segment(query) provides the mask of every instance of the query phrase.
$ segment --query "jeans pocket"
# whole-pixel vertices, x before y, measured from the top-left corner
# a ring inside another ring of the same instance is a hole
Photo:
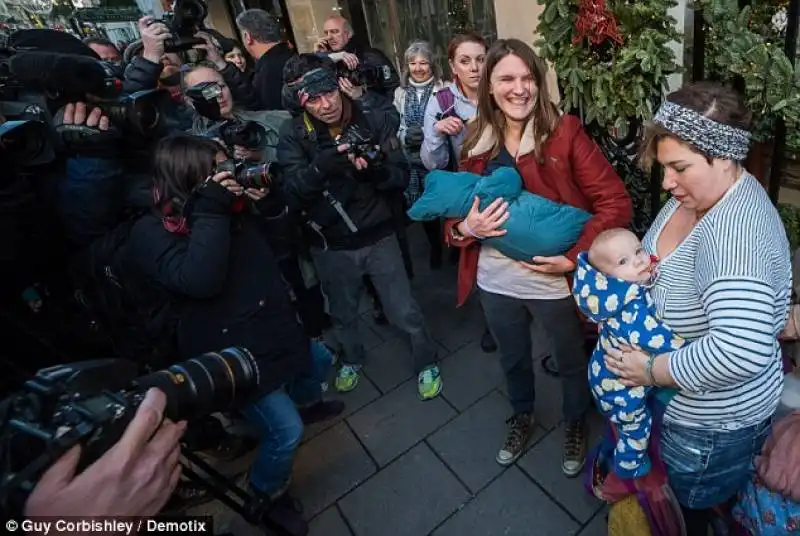
[[[661,437],[661,459],[667,466],[671,474],[686,474],[699,475],[703,473],[708,466],[709,458],[713,443],[711,438],[693,430],[677,429],[666,423],[662,428]]]

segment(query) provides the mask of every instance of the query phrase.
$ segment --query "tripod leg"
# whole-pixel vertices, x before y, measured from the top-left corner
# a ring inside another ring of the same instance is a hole
[[[193,452],[183,450],[182,455],[186,460],[200,468],[206,474],[206,478],[202,477],[193,469],[182,462],[183,473],[191,480],[204,487],[217,499],[243,518],[247,522],[253,525],[263,525],[279,536],[291,536],[283,527],[273,522],[266,514],[269,508],[269,502],[244,490],[219,473]],[[230,493],[234,494],[240,502],[231,497]]]

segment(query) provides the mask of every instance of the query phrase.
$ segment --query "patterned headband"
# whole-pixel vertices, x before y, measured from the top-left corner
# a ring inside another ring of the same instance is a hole
[[[693,145],[702,152],[713,158],[725,159],[740,162],[745,160],[749,151],[751,134],[747,131],[717,122],[695,111],[669,101],[664,101],[655,116],[653,122],[663,127],[684,141]]]
[[[339,88],[336,77],[332,69],[322,67],[311,70],[298,80],[289,85],[290,89],[296,93],[300,106],[304,106],[309,99],[322,94],[327,93]]]

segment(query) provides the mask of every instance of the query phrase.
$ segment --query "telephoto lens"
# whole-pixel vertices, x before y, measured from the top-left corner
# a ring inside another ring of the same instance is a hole
[[[136,390],[142,393],[151,387],[157,387],[166,394],[167,402],[165,416],[175,421],[188,420],[215,412],[234,408],[255,394],[260,382],[259,369],[253,356],[245,349],[233,347],[219,351],[206,353],[137,379],[133,382]]]

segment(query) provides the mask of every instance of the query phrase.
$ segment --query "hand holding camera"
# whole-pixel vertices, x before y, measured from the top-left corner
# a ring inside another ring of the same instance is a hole
[[[346,52],[336,52],[328,55],[329,59],[336,63],[340,62],[344,64],[348,69],[353,70],[357,69],[359,65],[359,61],[358,57],[354,54]]]
[[[219,46],[212,37],[212,36],[205,32],[197,32],[195,35],[196,38],[204,41],[204,43],[195,45],[194,48],[205,51],[207,60],[213,63],[218,70],[222,70],[227,66],[227,62],[225,61]]]
[[[83,472],[76,474],[82,450],[77,446],[67,452],[44,473],[29,496],[25,506],[25,517],[114,516],[151,516],[157,514],[167,502],[178,483],[181,471],[179,463],[180,451],[179,441],[186,429],[186,422],[175,423],[163,418],[167,401],[163,392],[157,389],[150,389],[120,440]]]
[[[347,78],[341,77],[338,80],[340,89],[344,94],[352,100],[357,100],[363,97],[365,92],[364,86],[355,85],[352,81]]]
[[[150,16],[145,16],[138,20],[138,27],[141,37],[143,48],[143,58],[153,63],[159,63],[166,50],[166,41],[172,37],[170,30],[166,25]]]

